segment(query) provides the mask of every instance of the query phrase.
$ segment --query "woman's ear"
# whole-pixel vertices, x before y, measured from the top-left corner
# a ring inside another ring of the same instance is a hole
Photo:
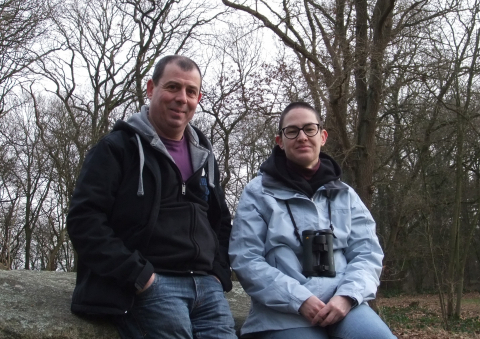
[[[276,142],[283,151],[283,141],[281,136],[279,135],[277,135],[275,139]]]
[[[328,132],[324,129],[322,129],[320,133],[321,133],[321,145],[324,146],[328,137]]]

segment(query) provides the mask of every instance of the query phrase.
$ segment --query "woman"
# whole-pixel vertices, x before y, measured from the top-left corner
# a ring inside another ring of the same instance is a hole
[[[256,338],[294,339],[298,338],[305,339],[315,338],[374,339],[395,338],[389,329],[366,302],[374,298],[379,283],[383,254],[375,233],[375,223],[369,212],[353,189],[339,180],[341,171],[337,163],[327,155],[320,152],[328,137],[318,113],[309,104],[298,102],[288,105],[281,115],[276,143],[271,156],[261,165],[259,175],[246,186],[237,209],[230,241],[230,251],[231,265],[246,292],[251,296],[252,303],[250,312],[242,328],[242,335],[248,334]],[[320,232],[309,232],[318,236],[314,242],[327,240],[322,252],[312,244],[312,238],[304,235],[303,231],[322,231],[327,235],[321,238]],[[328,244],[333,262],[323,260],[321,266],[313,258],[328,256]]]

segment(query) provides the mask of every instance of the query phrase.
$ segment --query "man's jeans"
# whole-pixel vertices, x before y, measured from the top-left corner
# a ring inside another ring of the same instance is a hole
[[[293,338],[310,339],[391,339],[396,338],[385,323],[381,319],[367,304],[361,304],[350,311],[344,319],[337,323],[323,328],[318,326],[312,327],[297,328],[278,331],[268,331],[256,334],[255,338],[264,339],[289,339]]]
[[[136,339],[143,338],[168,339],[178,338],[185,339],[201,338],[210,339],[236,339],[234,327],[234,321],[230,311],[229,305],[224,295],[221,283],[213,275],[203,276],[171,276],[155,274],[154,282],[148,289],[136,296],[132,309],[124,316],[118,316],[113,320],[122,338]]]

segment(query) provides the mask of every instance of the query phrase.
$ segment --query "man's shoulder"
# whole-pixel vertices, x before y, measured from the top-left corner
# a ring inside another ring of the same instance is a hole
[[[124,144],[129,143],[131,138],[135,138],[135,134],[133,131],[125,129],[113,129],[113,130],[104,136],[98,143],[106,143],[112,145],[123,146]]]
[[[135,138],[135,135],[128,132],[124,130],[114,130],[104,136],[90,149],[88,153],[92,156],[97,153],[97,157],[101,156],[106,153],[120,154],[132,149],[133,151],[136,147],[132,138]]]

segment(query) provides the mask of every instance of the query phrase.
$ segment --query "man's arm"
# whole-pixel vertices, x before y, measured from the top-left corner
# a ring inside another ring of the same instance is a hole
[[[122,166],[124,154],[124,149],[114,144],[110,135],[103,139],[88,153],[79,176],[76,187],[71,200],[70,208],[67,218],[67,229],[73,245],[78,254],[79,260],[97,275],[114,279],[121,286],[139,290],[145,286],[153,273],[153,266],[137,251],[130,251],[116,234],[108,221],[114,205],[117,192],[122,179]],[[116,141],[123,141],[122,137],[117,135]]]

